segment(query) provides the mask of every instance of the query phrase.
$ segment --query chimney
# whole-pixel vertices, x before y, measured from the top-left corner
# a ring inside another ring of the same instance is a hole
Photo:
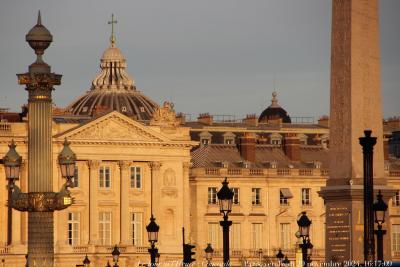
[[[176,116],[177,120],[179,121],[181,125],[184,125],[186,122],[186,118],[185,114],[184,114],[181,112],[179,112]]]
[[[249,126],[257,126],[258,124],[258,119],[256,115],[257,114],[248,114],[245,116],[247,117],[242,120],[243,123]]]
[[[254,162],[255,162],[255,157],[256,141],[255,134],[246,132],[243,137],[240,138],[239,150],[240,152],[241,157],[247,161]]]
[[[198,122],[208,125],[212,125],[213,121],[213,116],[208,113],[200,113],[197,119],[198,121]]]
[[[286,133],[284,139],[284,146],[283,144],[284,151],[287,157],[292,161],[300,161],[300,142],[298,137],[297,134],[293,133]]]
[[[325,115],[321,117],[318,120],[318,125],[325,126],[325,127],[329,127],[329,116]]]

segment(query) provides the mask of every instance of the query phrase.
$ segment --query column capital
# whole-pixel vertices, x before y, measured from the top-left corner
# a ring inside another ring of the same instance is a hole
[[[151,168],[152,171],[156,171],[160,169],[162,165],[162,163],[157,161],[152,161],[154,162],[150,162],[148,163],[150,168]]]
[[[100,160],[88,160],[87,162],[89,169],[97,169],[100,165],[102,161]]]
[[[129,166],[130,168],[131,162],[132,161],[126,161],[120,160],[122,161],[118,161],[118,165],[120,168],[120,170],[128,170]]]

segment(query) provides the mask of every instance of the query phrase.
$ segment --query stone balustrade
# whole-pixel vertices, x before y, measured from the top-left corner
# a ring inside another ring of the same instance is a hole
[[[256,176],[277,177],[275,176],[283,177],[288,176],[317,177],[327,177],[329,174],[329,170],[325,169],[320,169],[308,168],[310,169],[302,168],[301,169],[295,168],[280,168],[276,169],[268,168],[223,168],[212,167],[210,168],[192,168],[190,171],[190,175],[195,177],[204,176],[215,176],[220,177],[233,176],[231,177],[240,176]],[[390,176],[400,176],[400,171],[393,171]]]

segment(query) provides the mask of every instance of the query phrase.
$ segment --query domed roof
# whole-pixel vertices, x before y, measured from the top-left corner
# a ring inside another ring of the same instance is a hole
[[[276,99],[277,93],[273,91],[272,96],[271,105],[266,108],[261,114],[258,119],[259,123],[266,123],[272,120],[277,120],[281,119],[283,123],[291,123],[291,119],[289,115],[287,113],[278,103],[277,97]]]
[[[116,60],[125,61],[124,57],[120,49],[111,45],[113,46],[111,46],[105,50],[102,56],[102,61],[109,61]]]
[[[102,111],[111,111],[115,110],[139,120],[150,120],[158,105],[139,91],[135,87],[133,78],[126,72],[126,61],[122,53],[119,48],[115,47],[115,37],[112,36],[110,45],[103,54],[100,64],[101,72],[93,79],[91,89],[72,103],[66,108],[67,112],[76,115],[82,115],[93,116]]]

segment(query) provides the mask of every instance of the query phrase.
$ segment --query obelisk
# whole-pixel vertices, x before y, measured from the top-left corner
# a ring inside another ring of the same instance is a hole
[[[51,95],[54,85],[59,85],[61,80],[61,75],[50,72],[50,66],[43,61],[42,57],[45,49],[49,46],[52,41],[52,36],[48,30],[42,25],[39,11],[37,24],[30,30],[26,36],[26,40],[37,55],[36,61],[29,66],[29,73],[18,74],[18,82],[25,85],[29,95],[28,102],[28,194],[26,195],[28,199],[28,203],[23,207],[24,202],[20,202],[23,209],[28,211],[28,266],[45,267],[54,267],[54,218],[53,211],[57,209],[56,195],[53,191],[53,185],[52,168],[53,164],[52,149],[52,99]],[[17,203],[14,208],[18,207]]]
[[[389,195],[384,176],[383,137],[382,114],[380,79],[380,62],[378,0],[332,0],[331,78],[330,101],[330,172],[326,187],[322,188],[320,195],[324,198],[326,205],[326,261],[337,261],[341,262],[349,260],[363,261],[363,229],[364,225],[363,216],[363,164],[362,149],[358,138],[364,136],[364,130],[368,129],[372,130],[372,135],[377,137],[377,143],[374,148],[374,190],[382,189]],[[385,235],[386,244],[390,244],[390,232]],[[386,249],[385,259],[390,259],[390,249]]]

